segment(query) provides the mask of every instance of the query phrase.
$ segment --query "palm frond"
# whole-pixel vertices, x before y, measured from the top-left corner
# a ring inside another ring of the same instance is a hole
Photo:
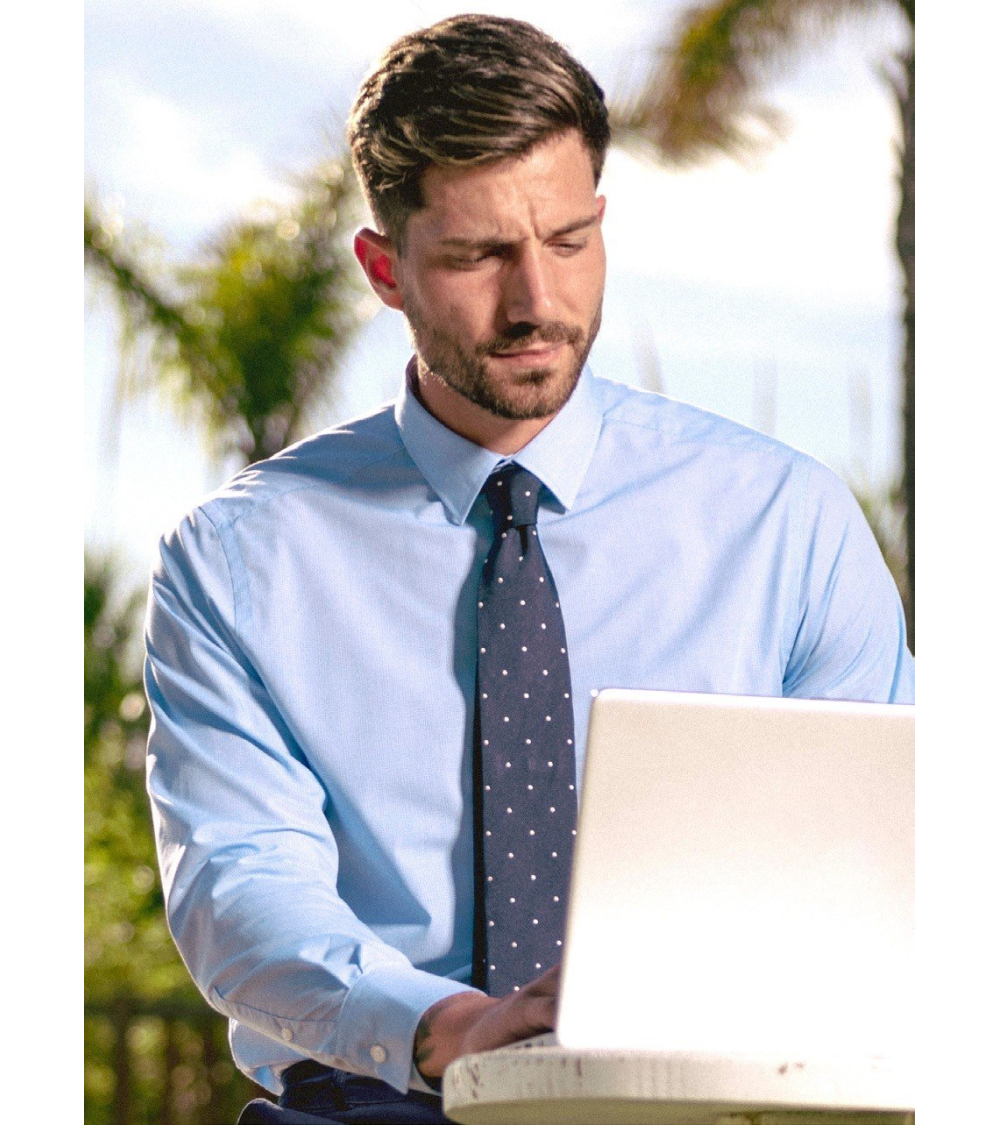
[[[612,108],[613,126],[619,138],[649,141],[666,161],[679,166],[690,165],[717,151],[743,160],[781,135],[784,123],[780,113],[762,99],[762,91],[803,47],[809,46],[828,34],[835,24],[851,16],[899,6],[898,0],[716,0],[686,10],[660,48],[648,83],[630,100]]]
[[[85,264],[90,276],[109,290],[119,301],[127,322],[136,329],[174,335],[184,331],[184,320],[180,310],[168,296],[155,278],[148,249],[135,237],[126,236],[123,222],[105,209],[96,197],[90,196],[84,204],[84,242]]]
[[[330,375],[352,339],[358,323],[355,311],[361,294],[346,242],[356,218],[353,182],[335,161],[320,168],[299,182],[296,204],[263,218],[243,219],[228,225],[204,250],[202,257],[181,275],[194,313],[211,345],[208,364],[199,365],[192,356],[192,379],[204,392],[216,428],[230,434],[230,443],[252,461],[272,454],[292,440],[300,422],[326,386]]]
[[[329,385],[331,375],[358,328],[359,283],[348,248],[349,235],[358,216],[353,178],[345,174],[346,160],[332,160],[299,179],[293,204],[230,221],[185,264],[167,271],[155,269],[148,241],[128,231],[93,198],[85,206],[85,257],[89,272],[114,292],[120,309],[125,391],[160,387],[185,414],[195,411],[216,456],[236,454],[245,462],[266,458],[295,439],[297,427]]]

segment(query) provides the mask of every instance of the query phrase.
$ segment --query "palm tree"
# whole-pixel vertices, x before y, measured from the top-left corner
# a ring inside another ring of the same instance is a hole
[[[761,100],[762,89],[777,65],[801,47],[817,43],[836,21],[852,15],[871,15],[883,10],[901,12],[909,27],[909,45],[895,67],[883,70],[898,106],[901,125],[898,170],[900,197],[896,231],[896,251],[902,267],[904,308],[902,492],[906,514],[907,571],[907,623],[910,646],[915,650],[914,606],[915,590],[914,320],[915,312],[914,160],[914,0],[710,0],[686,11],[659,50],[657,64],[647,84],[630,103],[617,107],[612,117],[621,137],[649,140],[665,161],[679,167],[691,165],[717,151],[741,158],[759,148],[763,138],[774,135],[781,121],[776,111]]]
[[[157,264],[150,239],[129,231],[94,198],[85,203],[85,262],[92,277],[110,289],[119,306],[124,351],[133,362],[123,364],[125,390],[136,391],[155,385],[167,390],[181,407],[194,410],[204,426],[214,453],[222,458],[236,453],[245,463],[265,459],[292,441],[308,413],[328,387],[331,376],[359,327],[359,291],[346,240],[356,218],[353,178],[334,160],[301,180],[295,204],[264,216],[230,222],[189,262],[169,270]]]

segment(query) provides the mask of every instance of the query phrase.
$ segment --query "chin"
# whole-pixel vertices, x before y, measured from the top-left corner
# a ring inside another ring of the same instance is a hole
[[[490,380],[489,385],[483,387],[479,404],[497,416],[513,420],[530,420],[548,417],[557,413],[571,396],[579,377],[579,371],[571,374],[555,368],[530,367],[506,373],[506,378]]]

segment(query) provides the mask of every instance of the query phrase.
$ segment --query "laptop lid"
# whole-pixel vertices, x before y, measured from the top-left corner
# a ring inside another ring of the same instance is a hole
[[[905,1054],[913,1020],[912,977],[914,778],[914,708],[905,706],[620,690],[601,691],[592,704],[556,1031],[563,1047],[805,1056],[889,1056]]]

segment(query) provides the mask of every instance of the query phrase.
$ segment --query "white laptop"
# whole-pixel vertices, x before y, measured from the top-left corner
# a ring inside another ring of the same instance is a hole
[[[473,1125],[550,1125],[557,1122],[711,1123],[765,1110],[830,1113],[849,1110],[851,1122],[912,1123],[913,1083],[909,1038],[913,1020],[914,711],[913,707],[609,689],[592,704],[555,1033],[456,1061],[444,1075],[444,1109],[451,1119]]]
[[[904,706],[608,689],[593,700],[570,898],[556,1039],[561,1047],[809,1058],[906,1056],[913,1022],[914,707]]]

